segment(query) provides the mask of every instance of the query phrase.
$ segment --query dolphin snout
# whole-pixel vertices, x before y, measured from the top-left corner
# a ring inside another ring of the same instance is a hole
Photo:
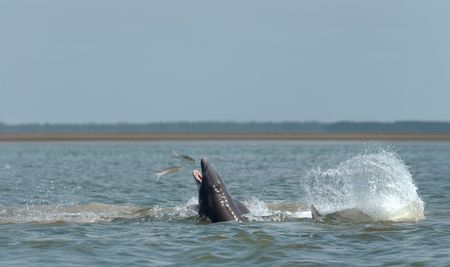
[[[206,158],[202,158],[201,161],[201,167],[202,171],[205,171],[207,169],[208,163],[207,159]]]

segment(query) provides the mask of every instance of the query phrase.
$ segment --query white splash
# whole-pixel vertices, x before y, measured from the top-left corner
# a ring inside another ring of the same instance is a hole
[[[349,209],[354,209],[364,213],[375,220],[398,221],[416,221],[424,218],[424,204],[418,195],[412,176],[404,162],[393,152],[382,151],[377,153],[358,155],[339,164],[336,168],[323,171],[321,169],[311,170],[301,182],[302,187],[306,194],[307,202],[314,204],[322,213],[331,213]]]
[[[249,201],[244,202],[248,209],[249,209],[250,213],[244,215],[251,221],[264,222],[275,222],[286,221],[292,219],[296,219],[311,218],[311,212],[309,207],[299,203],[281,202],[283,201],[275,202],[265,202],[256,198],[254,198]]]

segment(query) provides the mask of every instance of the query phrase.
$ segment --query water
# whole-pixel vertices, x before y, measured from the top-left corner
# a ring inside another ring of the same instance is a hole
[[[359,265],[380,266],[401,265],[430,266],[448,266],[450,259],[448,248],[450,241],[449,205],[450,201],[450,142],[401,142],[388,144],[353,142],[296,142],[288,141],[206,142],[85,142],[39,143],[0,143],[0,261],[2,266],[110,266],[137,265],[158,266],[185,265],[208,266],[214,265],[303,266],[338,266]],[[191,171],[199,166],[199,159],[204,156],[218,169],[230,193],[249,207],[248,223],[227,222],[207,225],[195,222],[196,212],[191,206],[196,203],[197,191]],[[178,173],[156,179],[155,172],[169,166],[185,164],[186,168]],[[171,158],[172,151],[192,156],[198,161],[193,165]],[[317,222],[311,219],[310,203],[325,215]]]

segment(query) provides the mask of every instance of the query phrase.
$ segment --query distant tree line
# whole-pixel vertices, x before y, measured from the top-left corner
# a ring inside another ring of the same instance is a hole
[[[0,123],[0,133],[105,133],[450,133],[450,122],[414,121],[380,122],[357,122],[344,121],[332,123],[310,122],[168,122],[146,123],[121,123],[101,124],[97,123],[75,124],[32,124],[10,124]]]

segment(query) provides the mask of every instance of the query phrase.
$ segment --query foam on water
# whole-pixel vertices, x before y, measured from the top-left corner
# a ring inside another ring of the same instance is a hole
[[[14,224],[33,223],[42,224],[65,223],[98,223],[122,220],[155,221],[172,221],[183,220],[191,218],[193,222],[197,215],[197,198],[193,197],[185,203],[172,207],[161,207],[157,205],[150,207],[144,207],[130,204],[120,205],[96,203],[77,205],[64,206],[58,205],[28,205],[16,207],[10,207],[0,206],[0,224]],[[286,221],[290,219],[307,218],[311,218],[311,213],[308,206],[297,203],[278,202],[268,203],[255,198],[249,201],[244,201],[250,212],[245,215],[250,221],[257,222],[275,222]]]
[[[92,204],[67,206],[51,205],[28,205],[16,207],[0,207],[0,223],[3,224],[7,223],[11,224],[18,223],[37,223],[41,224],[58,223],[90,223],[105,222],[120,218],[131,218],[137,215],[140,208],[136,206],[128,205],[117,205],[94,203],[90,203]]]
[[[0,206],[0,224],[10,224],[33,223],[43,224],[60,223],[92,223],[109,222],[117,220],[133,220],[133,219],[150,221],[155,220],[178,220],[188,218],[196,215],[196,211],[192,205],[196,203],[196,199],[190,199],[187,203],[174,207],[164,207],[154,206],[149,208],[130,204],[122,205],[95,203],[79,205],[64,206],[56,205],[28,205],[16,207],[10,207]]]
[[[253,199],[244,203],[246,205],[250,212],[245,215],[250,221],[263,222],[275,222],[286,221],[290,219],[294,219],[311,218],[311,212],[309,207],[299,203],[279,202],[267,203],[263,201],[253,197]]]
[[[376,153],[358,155],[341,163],[335,168],[325,170],[317,169],[309,171],[305,178],[301,180],[301,185],[306,195],[306,201],[314,205],[324,214],[337,212],[349,209],[354,209],[364,213],[374,220],[399,221],[416,221],[424,218],[424,204],[419,196],[411,174],[405,164],[396,153],[382,150]]]

